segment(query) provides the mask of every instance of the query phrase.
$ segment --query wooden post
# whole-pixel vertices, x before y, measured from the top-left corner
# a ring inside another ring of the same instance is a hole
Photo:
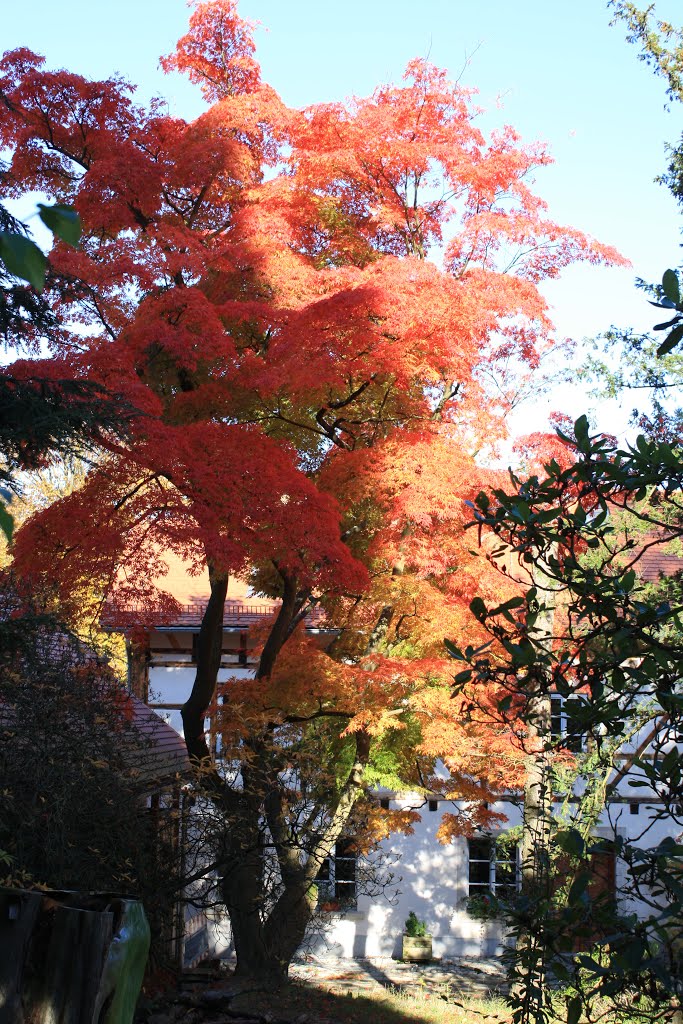
[[[125,1004],[124,1011],[117,1010],[117,1021],[131,1020],[149,946],[149,931],[139,904],[103,894],[81,894],[70,892],[41,892],[2,888],[0,896],[0,1024],[101,1024],[103,1008],[113,999]],[[142,938],[134,948],[126,930],[114,933],[132,907],[145,928],[136,928]],[[121,943],[122,934],[128,944],[122,953],[120,945],[111,956],[115,946]]]

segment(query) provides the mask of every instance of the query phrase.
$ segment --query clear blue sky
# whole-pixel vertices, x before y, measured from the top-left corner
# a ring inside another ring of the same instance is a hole
[[[426,56],[468,87],[478,88],[484,128],[511,122],[526,140],[547,139],[557,163],[538,173],[536,187],[548,202],[551,216],[617,246],[633,263],[633,270],[570,270],[561,284],[547,288],[559,334],[580,338],[596,334],[613,322],[645,329],[652,321],[650,309],[631,285],[636,274],[651,280],[678,263],[681,219],[666,190],[652,182],[665,166],[664,142],[677,140],[683,129],[683,107],[664,111],[665,87],[637,58],[637,50],[626,43],[623,26],[609,28],[610,15],[603,0],[480,0],[476,3],[455,0],[353,0],[327,5],[309,0],[242,0],[239,13],[262,24],[256,35],[263,76],[293,106],[370,93],[378,83],[398,79],[411,56]],[[190,118],[203,109],[199,92],[178,76],[164,76],[157,63],[185,30],[189,11],[182,0],[36,0],[29,4],[5,0],[0,30],[0,50],[24,44],[47,57],[48,64],[100,78],[119,73],[138,84],[140,101],[159,94],[168,99],[172,113]],[[683,22],[680,0],[666,0],[657,5],[664,17]]]

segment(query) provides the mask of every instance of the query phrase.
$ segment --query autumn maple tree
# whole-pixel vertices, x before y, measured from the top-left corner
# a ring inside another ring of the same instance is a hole
[[[546,219],[544,204],[530,189],[529,174],[549,159],[542,146],[523,147],[510,127],[486,140],[475,124],[470,95],[425,61],[412,61],[400,86],[382,86],[369,98],[292,110],[261,79],[250,26],[239,18],[233,0],[198,4],[186,35],[163,66],[184,72],[203,90],[208,109],[192,122],[135,105],[129,85],[45,70],[42,59],[23,49],[5,55],[0,65],[1,141],[13,158],[1,185],[6,196],[36,190],[78,210],[84,234],[78,251],[57,244],[50,254],[50,297],[59,322],[50,333],[51,357],[18,362],[11,373],[93,380],[137,409],[130,440],[103,438],[104,455],[80,490],[42,512],[16,535],[16,565],[57,583],[65,607],[96,589],[123,626],[148,627],[174,607],[163,587],[164,551],[179,553],[193,573],[208,568],[211,591],[198,640],[196,681],[183,710],[185,737],[204,792],[225,823],[220,843],[221,896],[230,914],[241,975],[281,981],[315,905],[313,879],[354,812],[369,841],[398,822],[369,803],[361,814],[354,806],[372,781],[471,799],[470,809],[444,822],[443,837],[490,821],[484,800],[520,773],[520,762],[504,731],[478,729],[449,694],[452,666],[443,660],[442,637],[476,645],[478,636],[466,609],[475,592],[499,599],[508,585],[469,551],[467,502],[492,478],[482,465],[503,434],[510,395],[552,342],[552,326],[538,284],[575,260],[617,261],[616,253]],[[206,711],[214,706],[228,576],[249,576],[255,590],[282,599],[277,616],[264,628],[254,681],[225,684],[214,725],[223,735],[224,765],[212,763],[204,731]],[[336,638],[325,650],[306,637],[301,624],[318,607]],[[264,894],[263,848],[277,867],[275,887]],[[437,756],[452,770],[447,784],[432,774]]]

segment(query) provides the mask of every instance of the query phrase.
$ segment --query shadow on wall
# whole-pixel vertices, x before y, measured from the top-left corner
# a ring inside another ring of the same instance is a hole
[[[442,816],[424,809],[422,821],[415,824],[415,833],[411,836],[395,835],[390,842],[391,863],[398,866],[394,882],[388,889],[392,901],[384,894],[369,896],[359,893],[358,910],[343,912],[322,912],[316,916],[297,955],[299,960],[309,954],[323,958],[360,959],[383,957],[401,958],[404,924],[411,910],[425,922],[433,938],[434,958],[491,957],[500,953],[504,932],[499,922],[484,922],[471,918],[463,907],[468,891],[468,860],[466,839],[460,839],[446,846],[439,844],[435,835]],[[227,918],[214,921],[210,944],[220,958],[231,959],[234,955]]]
[[[310,940],[309,949],[320,956],[348,958],[379,957],[401,958],[404,923],[411,910],[426,923],[433,937],[434,957],[493,956],[499,952],[502,940],[502,928],[498,922],[483,922],[470,918],[463,906],[468,892],[468,861],[466,840],[462,839],[443,847],[435,837],[442,815],[425,808],[412,836],[395,835],[391,841],[391,853],[400,859],[400,877],[395,888],[398,897],[394,905],[381,895],[375,897],[359,896],[357,913],[330,914]]]

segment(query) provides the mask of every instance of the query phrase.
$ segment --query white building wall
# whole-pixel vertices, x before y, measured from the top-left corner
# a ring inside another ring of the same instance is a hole
[[[321,955],[349,957],[400,956],[403,925],[411,909],[426,923],[432,935],[435,957],[490,956],[498,954],[505,938],[500,923],[473,920],[464,909],[468,893],[468,866],[467,841],[463,837],[444,847],[435,837],[443,812],[457,810],[449,801],[439,801],[437,812],[430,811],[421,797],[392,799],[391,809],[419,807],[422,819],[414,824],[413,835],[396,834],[382,846],[396,879],[385,895],[369,896],[360,891],[356,911],[320,913],[306,945],[309,950]],[[628,786],[634,775],[633,770],[616,786],[619,799],[602,814],[596,834],[601,838],[620,836],[646,848],[655,847],[665,836],[680,835],[683,828],[669,817],[661,818],[661,805],[650,790]],[[182,723],[178,709],[163,710],[163,705],[181,704],[189,695],[194,677],[194,665],[170,667],[150,666],[150,702],[182,735]],[[215,953],[230,953],[229,929],[223,920],[210,921]],[[520,823],[520,810],[510,803],[499,802],[491,808],[508,816],[508,828]],[[220,670],[219,681],[232,676],[251,677],[252,669],[230,665]],[[627,883],[627,864],[618,860],[616,867],[617,892]],[[622,903],[624,911],[647,912],[644,904],[627,900]],[[647,734],[646,727],[625,752],[633,752]],[[638,814],[631,813],[631,804],[638,805]]]
[[[167,667],[151,666],[149,676],[149,703],[159,715],[183,735],[183,728],[180,710],[167,705],[181,705],[187,700],[191,692],[196,672],[194,665],[189,664],[188,667]],[[219,670],[218,682],[224,682],[233,677],[248,679],[253,678],[253,669],[230,666]]]
[[[386,896],[367,896],[360,892],[356,911],[325,914],[327,928],[323,934],[312,936],[311,949],[318,954],[348,957],[400,956],[402,935],[405,921],[411,910],[424,921],[433,937],[434,957],[493,956],[501,949],[503,932],[499,922],[481,922],[473,919],[466,913],[465,904],[468,894],[468,864],[467,841],[462,837],[444,847],[435,837],[444,811],[456,812],[456,804],[441,800],[437,811],[429,811],[420,798],[408,799],[392,800],[391,810],[419,806],[422,820],[414,824],[414,835],[396,834],[383,844],[388,859],[395,860],[395,887],[388,889]],[[518,810],[508,805],[513,825],[519,819]],[[503,812],[504,804],[494,804],[491,809]]]
[[[387,853],[398,856],[396,902],[391,904],[384,898],[359,895],[357,912],[327,914],[327,931],[316,938],[312,948],[316,953],[346,957],[400,956],[403,925],[411,909],[426,923],[433,936],[433,951],[435,957],[496,956],[502,951],[506,934],[500,922],[473,920],[466,911],[468,892],[468,847],[466,838],[459,838],[447,846],[440,845],[435,834],[444,811],[455,811],[456,805],[440,800],[438,812],[431,812],[420,802],[421,822],[415,823],[413,836],[396,834],[384,844]],[[646,849],[654,847],[666,837],[681,831],[670,818],[661,815],[661,803],[644,801],[642,789],[629,790],[625,779],[621,791],[627,802],[614,804],[601,815],[595,835],[597,839],[613,839],[620,837]],[[516,805],[500,801],[491,808],[507,816],[508,822],[501,831],[521,823],[521,811]],[[615,868],[617,894],[628,885],[628,865],[618,858]],[[624,912],[648,913],[650,908],[636,899],[622,899],[620,904]],[[631,814],[629,798],[635,792],[641,797],[638,815]],[[418,806],[417,801],[406,799],[403,806]],[[401,806],[401,801],[392,801],[392,810]]]

